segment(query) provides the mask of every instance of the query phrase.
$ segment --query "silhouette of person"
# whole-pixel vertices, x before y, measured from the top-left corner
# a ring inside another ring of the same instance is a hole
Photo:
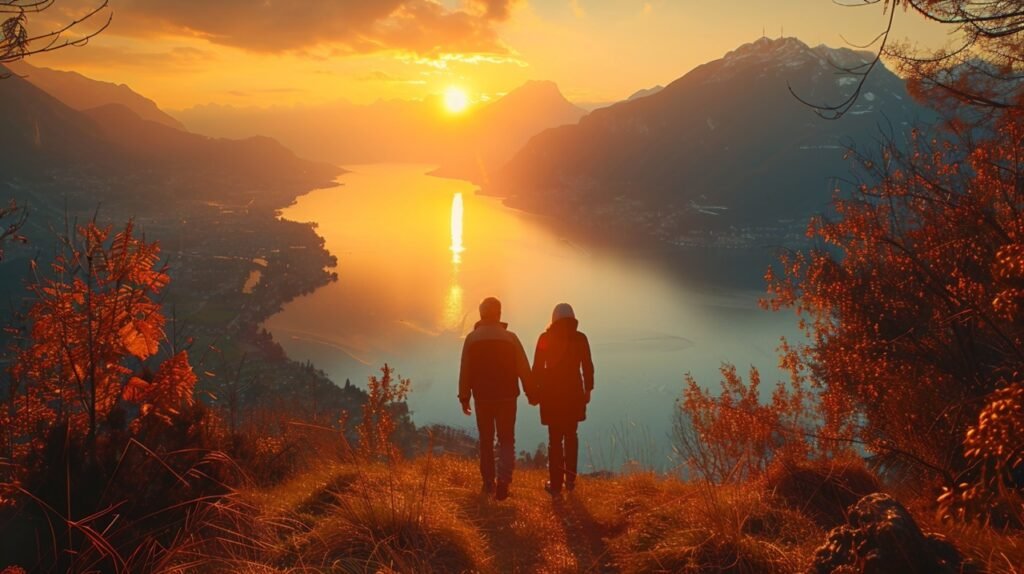
[[[501,303],[497,298],[487,297],[479,306],[480,320],[465,340],[462,353],[458,397],[465,415],[471,416],[470,397],[474,399],[479,437],[480,471],[485,494],[493,492],[496,500],[503,500],[508,497],[515,461],[515,446],[514,439],[517,399],[520,393],[519,380],[531,404],[535,404],[532,399],[532,381],[529,361],[518,337],[501,320]],[[498,441],[498,464],[496,473],[494,445],[495,434]]]
[[[578,330],[578,323],[573,309],[568,303],[560,303],[553,310],[551,323],[547,330],[539,337],[534,357],[533,372],[536,390],[533,396],[539,400],[542,425],[548,426],[549,440],[548,452],[549,464],[549,479],[544,488],[552,495],[560,494],[563,485],[572,492],[576,485],[578,460],[578,424],[586,419],[586,407],[589,403],[594,385],[594,370],[588,338]]]

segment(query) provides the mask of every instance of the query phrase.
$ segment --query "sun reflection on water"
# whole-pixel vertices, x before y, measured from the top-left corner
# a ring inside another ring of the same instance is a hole
[[[464,323],[465,317],[463,306],[463,290],[457,281],[457,277],[453,275],[453,280],[445,297],[443,317],[443,328],[448,331],[461,331]]]
[[[443,310],[443,329],[448,330],[461,330],[465,316],[463,305],[464,293],[459,281],[459,267],[462,261],[462,254],[465,250],[463,243],[463,223],[464,211],[463,196],[461,192],[456,192],[452,200],[450,224],[451,234],[452,270],[450,284],[445,299]]]
[[[461,261],[461,255],[464,251],[463,240],[463,219],[464,209],[462,192],[456,192],[453,197],[451,211],[451,239],[452,263],[457,266]]]

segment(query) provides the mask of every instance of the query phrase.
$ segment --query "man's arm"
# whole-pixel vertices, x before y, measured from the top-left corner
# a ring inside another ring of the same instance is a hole
[[[470,342],[468,337],[464,343],[461,356],[459,380],[458,388],[459,386],[458,398],[463,411],[466,415],[470,415],[472,411],[470,406],[471,386],[469,368],[469,352]]]

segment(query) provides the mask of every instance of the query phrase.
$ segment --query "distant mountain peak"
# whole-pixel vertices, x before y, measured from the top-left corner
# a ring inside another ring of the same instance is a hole
[[[635,92],[626,99],[626,101],[631,101],[642,98],[650,96],[658,93],[664,89],[664,86],[659,84],[650,88],[641,89]]]
[[[769,56],[774,57],[782,55],[810,51],[809,47],[804,42],[794,37],[769,38],[763,36],[754,41],[744,44],[724,55],[725,60],[746,58],[753,56]]]
[[[798,38],[792,37],[771,38],[763,37],[752,42],[744,44],[729,52],[719,60],[706,64],[713,70],[706,80],[712,82],[726,81],[736,75],[759,74],[769,73],[777,76],[790,77],[794,74],[805,74],[808,70],[817,76],[836,75],[842,87],[857,83],[856,72],[877,56],[873,52],[857,51],[845,47],[833,48],[822,44],[812,48]]]
[[[561,92],[558,86],[554,82],[545,80],[530,80],[509,92],[493,102],[482,111],[484,115],[511,113],[517,116],[526,115],[514,121],[521,121],[530,115],[539,114],[554,114],[573,121],[584,115],[585,111],[571,103]]]
[[[568,101],[561,92],[558,86],[555,82],[547,80],[529,80],[506,94],[502,98],[531,98],[562,101]]]
[[[824,66],[838,66],[844,68],[851,68],[868,62],[876,56],[870,52],[852,50],[848,48],[833,48],[822,44],[812,48],[796,37],[785,37],[775,38],[761,37],[754,41],[743,45],[727,53],[722,59],[726,66],[749,62],[776,63],[786,65],[800,65],[813,61]]]

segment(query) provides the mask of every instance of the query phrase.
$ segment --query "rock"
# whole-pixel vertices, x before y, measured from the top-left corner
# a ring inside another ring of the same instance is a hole
[[[957,549],[940,535],[923,533],[906,508],[886,494],[874,493],[864,497],[848,509],[848,524],[836,527],[828,533],[825,544],[816,550],[809,572],[815,574],[844,574],[852,572],[871,574],[955,574],[963,571],[963,558]]]

